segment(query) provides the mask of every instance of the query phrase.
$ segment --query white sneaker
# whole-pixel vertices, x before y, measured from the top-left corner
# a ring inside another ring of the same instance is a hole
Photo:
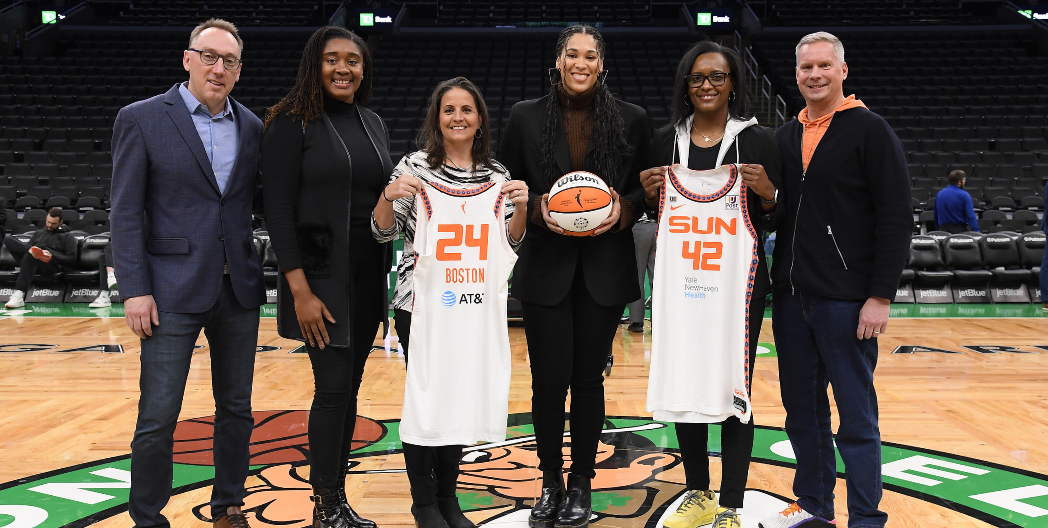
[[[785,509],[778,513],[759,522],[758,528],[792,528],[802,523],[815,518],[815,517],[805,511],[795,502],[791,504]]]
[[[110,290],[114,290],[117,284],[117,280],[114,272],[108,272],[107,277],[107,285]]]
[[[108,292],[104,291],[99,294],[99,295],[94,301],[89,304],[89,308],[103,308],[111,306],[111,301]]]
[[[9,300],[4,306],[9,309],[21,308],[25,306],[24,297],[24,292],[18,290],[14,290]]]

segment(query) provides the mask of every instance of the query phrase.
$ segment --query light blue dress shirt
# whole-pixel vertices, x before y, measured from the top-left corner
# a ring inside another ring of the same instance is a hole
[[[218,115],[212,116],[206,106],[200,102],[187,88],[187,83],[183,82],[179,87],[179,92],[188,108],[197,131],[212,167],[220,192],[224,192],[236,160],[239,149],[239,130],[228,97],[224,109]]]

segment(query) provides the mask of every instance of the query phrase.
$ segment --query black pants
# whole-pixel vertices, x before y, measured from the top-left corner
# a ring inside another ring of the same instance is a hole
[[[523,316],[533,381],[532,411],[541,471],[556,471],[563,467],[563,438],[565,415],[564,408],[569,387],[571,391],[570,420],[571,473],[591,478],[595,477],[594,463],[605,416],[603,372],[625,304],[604,307],[593,300],[586,286],[580,267],[575,276],[570,290],[563,300],[552,306],[522,303]]]
[[[33,257],[29,252],[30,247],[13,237],[5,237],[3,242],[9,250],[16,261],[19,261],[19,272],[16,282],[15,288],[26,294],[31,286],[33,277],[38,274],[43,275],[51,275],[60,272],[61,269],[54,260],[48,262],[44,262]]]
[[[720,423],[721,429],[721,443],[722,475],[719,501],[721,506],[731,508],[741,508],[748,476],[748,471],[754,439],[754,425],[752,413],[749,422],[744,424],[736,417],[732,417]],[[708,424],[676,422],[675,427],[686,476],[686,489],[702,491],[710,489],[710,478],[708,452]],[[764,314],[764,296],[754,296],[749,307],[749,375],[752,384],[757,345]]]
[[[385,293],[384,269],[381,263],[361,263],[351,262],[350,271],[354,285],[354,300],[350,311],[351,329],[351,348],[327,346],[322,350],[305,344],[314,373],[315,393],[309,415],[308,434],[310,454],[310,484],[317,488],[333,488],[338,484],[339,472],[347,463],[351,449],[357,411],[357,397],[367,358],[371,351],[379,323],[380,314],[375,305],[376,295]]]
[[[110,243],[104,247],[102,258],[99,258],[99,269],[100,273],[99,280],[99,286],[100,292],[105,292],[109,289],[108,282],[108,267],[114,267],[114,262],[111,248],[112,244]]]

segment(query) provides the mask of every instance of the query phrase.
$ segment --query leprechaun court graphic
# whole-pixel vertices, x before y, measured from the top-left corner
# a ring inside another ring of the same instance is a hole
[[[1048,476],[954,455],[895,444],[883,444],[883,472],[886,489],[949,508],[998,527],[1048,527]],[[682,499],[684,484],[663,477],[665,471],[681,463],[673,425],[639,417],[608,417],[597,457],[597,476],[593,482],[594,523],[604,519],[617,526],[656,528]],[[0,528],[85,527],[126,511],[130,481],[130,456],[126,455],[27,477],[0,485]],[[257,411],[251,449],[252,483],[247,491],[245,508],[253,526],[307,527],[308,482],[307,411]],[[509,415],[506,441],[465,448],[457,493],[463,509],[479,524],[524,527],[541,475],[534,467],[534,439],[530,413]],[[213,417],[182,421],[177,426],[173,486],[175,495],[210,486],[214,477],[212,454]],[[387,473],[399,470],[364,470],[366,459],[400,452],[399,421],[358,417],[351,473]],[[794,468],[793,452],[785,433],[780,429],[757,426],[753,462]],[[754,526],[762,516],[782,508],[788,499],[758,490],[747,490],[744,526]],[[719,455],[719,433],[714,425],[710,435],[711,456]],[[202,521],[208,521],[206,504],[197,505],[192,511]],[[837,474],[843,478],[844,466],[838,457]]]

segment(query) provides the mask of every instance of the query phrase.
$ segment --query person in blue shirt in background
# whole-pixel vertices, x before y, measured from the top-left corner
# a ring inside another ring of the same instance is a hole
[[[975,214],[971,197],[964,189],[966,178],[965,172],[961,170],[953,170],[948,177],[949,185],[938,193],[935,200],[935,218],[939,230],[955,233],[970,231],[979,232],[978,220]]]

